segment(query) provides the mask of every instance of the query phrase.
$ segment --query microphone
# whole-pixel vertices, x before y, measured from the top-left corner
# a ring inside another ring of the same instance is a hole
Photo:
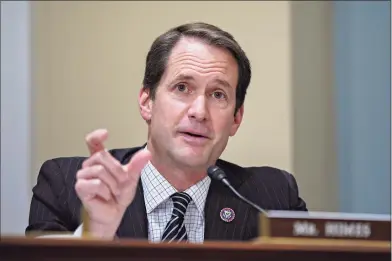
[[[267,215],[267,212],[263,209],[240,194],[230,183],[225,172],[220,168],[218,166],[212,165],[214,166],[210,166],[207,170],[207,173],[210,178],[221,182],[225,185],[239,198],[260,212],[266,215]]]

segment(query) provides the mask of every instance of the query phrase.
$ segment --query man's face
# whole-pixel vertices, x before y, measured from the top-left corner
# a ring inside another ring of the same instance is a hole
[[[236,62],[229,52],[206,44],[195,38],[183,38],[177,44],[172,51],[164,74],[156,91],[155,99],[151,100],[147,91],[142,90],[139,99],[141,114],[144,120],[150,121],[149,131],[150,139],[150,144],[154,153],[179,166],[196,170],[206,169],[209,165],[214,164],[225,148],[229,137],[235,134],[242,120],[243,107],[234,115],[236,103],[236,91],[238,79],[238,67]]]

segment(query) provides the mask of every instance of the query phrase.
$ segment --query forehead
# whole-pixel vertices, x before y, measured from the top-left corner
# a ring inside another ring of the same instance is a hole
[[[229,51],[206,43],[199,39],[195,38],[186,37],[179,40],[179,41],[173,49],[169,57],[166,69],[167,75],[169,78],[174,77],[179,74],[194,74],[197,76],[203,76],[207,79],[209,75],[214,78],[220,78],[229,82],[233,87],[235,87],[238,79],[238,66],[236,61]]]

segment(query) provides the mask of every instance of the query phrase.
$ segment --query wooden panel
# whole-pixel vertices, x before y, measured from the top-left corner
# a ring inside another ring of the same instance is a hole
[[[272,241],[254,243],[250,242],[210,242],[202,244],[149,244],[148,242],[127,240],[111,241],[86,240],[78,239],[38,239],[3,237],[0,243],[0,252],[1,260],[13,261],[20,260],[49,260],[53,261],[80,260],[96,260],[100,261],[107,260],[113,261],[126,260],[140,260],[144,261],[161,260],[182,260],[191,261],[222,260],[226,261],[233,260],[261,260],[265,261],[272,260],[286,260],[293,259],[325,261],[330,260],[341,261],[369,261],[390,260],[390,248],[378,246],[362,246],[338,244],[334,245],[328,244],[322,245],[310,242],[302,243],[295,243]]]

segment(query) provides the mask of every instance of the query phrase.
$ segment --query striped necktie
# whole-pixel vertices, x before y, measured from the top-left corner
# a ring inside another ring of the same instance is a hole
[[[170,220],[167,224],[163,233],[162,237],[162,241],[172,242],[173,241],[177,242],[182,241],[187,241],[187,235],[186,230],[184,224],[184,218],[187,207],[191,200],[192,200],[190,196],[184,192],[180,192],[172,194],[171,198],[173,202],[173,210],[172,215]]]

